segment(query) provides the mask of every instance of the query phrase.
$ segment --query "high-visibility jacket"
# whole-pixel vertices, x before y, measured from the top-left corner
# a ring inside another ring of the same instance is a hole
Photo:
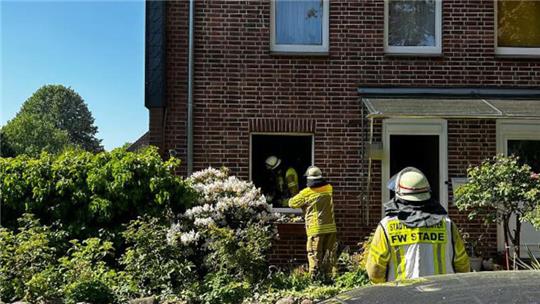
[[[298,194],[289,200],[289,206],[292,208],[302,208],[305,213],[305,218],[306,232],[308,237],[323,234],[336,232],[336,228],[334,216],[334,211],[332,195],[332,186],[329,184],[318,187],[307,187]]]
[[[370,279],[375,283],[416,278],[431,275],[470,271],[470,263],[461,237],[455,225],[446,215],[438,224],[427,227],[408,227],[396,217],[387,216],[379,224],[374,235],[369,251],[366,266]]]
[[[286,172],[285,177],[287,184],[287,189],[289,190],[290,196],[294,196],[294,195],[298,194],[299,190],[298,175],[296,171],[293,167],[289,167]]]

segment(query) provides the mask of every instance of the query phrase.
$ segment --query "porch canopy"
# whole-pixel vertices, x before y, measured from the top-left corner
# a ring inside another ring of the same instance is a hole
[[[368,111],[367,118],[414,117],[422,118],[433,117],[456,118],[540,118],[540,89],[503,89],[449,88],[440,89],[434,88],[359,88],[358,90]]]

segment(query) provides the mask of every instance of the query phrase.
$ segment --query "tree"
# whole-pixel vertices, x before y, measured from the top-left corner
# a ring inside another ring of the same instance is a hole
[[[66,145],[73,145],[88,151],[97,152],[102,150],[100,140],[96,138],[97,128],[94,124],[94,119],[86,104],[79,94],[70,88],[59,85],[45,85],[39,89],[29,98],[25,101],[16,117],[7,123],[3,130],[7,138],[7,141],[17,155],[23,153],[34,155],[42,150],[53,152],[61,151]]]
[[[15,151],[14,153],[13,149],[7,140],[7,138],[5,134],[4,133],[3,129],[0,128],[0,157],[11,157],[15,156]]]
[[[48,121],[41,120],[38,116],[31,114],[19,114],[6,125],[2,130],[5,138],[6,148],[11,150],[6,151],[6,156],[12,156],[25,154],[32,156],[38,156],[41,152],[58,153],[70,146],[69,136],[67,132],[56,128],[53,124]]]
[[[455,191],[456,204],[459,209],[469,211],[469,218],[472,219],[479,215],[484,216],[485,224],[495,222],[503,224],[505,243],[511,243],[519,257],[520,234],[522,221],[530,221],[529,215],[540,207],[540,183],[527,164],[520,165],[516,156],[507,157],[500,155],[486,160],[476,167],[471,167],[467,170],[469,181]],[[512,215],[515,215],[515,230],[511,232],[509,225]]]

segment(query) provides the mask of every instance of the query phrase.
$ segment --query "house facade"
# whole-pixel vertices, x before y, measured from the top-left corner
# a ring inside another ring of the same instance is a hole
[[[173,154],[182,159],[181,175],[210,166],[230,168],[232,173],[263,188],[267,187],[263,160],[270,155],[278,156],[301,173],[310,163],[319,166],[333,185],[338,238],[343,244],[354,246],[372,231],[382,216],[382,203],[391,197],[384,183],[401,168],[412,165],[425,171],[435,195],[448,210],[450,215],[472,239],[482,239],[487,253],[492,256],[503,247],[496,224],[485,228],[480,220],[471,221],[453,205],[452,188],[466,177],[466,168],[498,153],[520,153],[538,170],[540,155],[540,64],[540,1],[451,0],[411,1],[378,0],[348,1],[211,1],[147,2],[146,45],[146,104],[150,116],[149,143],[160,147],[164,156]],[[285,263],[292,259],[305,260],[305,236],[284,227],[274,253],[274,263]],[[540,232],[525,227],[525,243],[540,243]]]

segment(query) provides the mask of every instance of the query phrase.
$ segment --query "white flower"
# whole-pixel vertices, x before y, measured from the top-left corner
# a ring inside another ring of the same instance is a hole
[[[178,236],[181,232],[181,225],[177,223],[176,223],[172,225],[171,226],[167,232],[166,237],[167,243],[170,245],[176,245],[177,243],[177,238]]]
[[[194,231],[194,230],[189,231],[189,232],[181,234],[180,239],[181,243],[186,246],[196,242],[198,241],[200,237],[199,233]]]
[[[204,227],[208,227],[215,224],[215,222],[212,218],[208,217],[206,218],[199,218],[195,219],[194,224],[196,226]]]

